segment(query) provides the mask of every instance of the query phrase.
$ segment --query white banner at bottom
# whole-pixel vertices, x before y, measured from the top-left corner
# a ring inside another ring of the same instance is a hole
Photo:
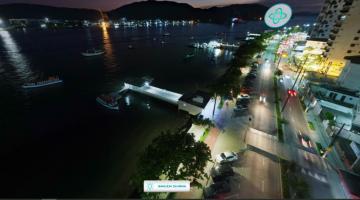
[[[144,183],[144,192],[189,192],[190,190],[190,181],[164,180],[145,180]]]

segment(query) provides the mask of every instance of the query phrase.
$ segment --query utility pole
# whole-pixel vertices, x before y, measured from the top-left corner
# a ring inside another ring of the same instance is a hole
[[[297,76],[293,85],[292,86],[291,90],[294,90],[294,88],[301,73],[304,67],[304,66],[306,63],[308,59],[308,57],[306,57],[306,59],[300,69],[298,74],[297,75]],[[283,112],[287,104],[290,97],[290,94],[288,94],[283,106],[281,110],[281,112]]]
[[[334,136],[331,141],[327,148],[325,153],[324,153],[322,157],[325,158],[327,157],[325,156],[329,155],[327,154],[331,152],[332,148],[333,147],[335,142],[338,137],[338,136],[341,132],[345,125],[345,122]]]
[[[300,85],[305,75],[306,71],[304,70],[300,79],[299,82],[298,86],[301,86]],[[299,88],[300,87],[298,87],[298,88]]]
[[[212,114],[212,118],[214,118],[215,111],[217,99],[217,95],[215,92],[214,97],[214,105]]]

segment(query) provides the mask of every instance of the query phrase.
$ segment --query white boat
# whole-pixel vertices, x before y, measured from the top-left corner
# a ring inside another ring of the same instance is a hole
[[[100,55],[104,54],[104,51],[102,50],[92,49],[87,50],[86,52],[82,52],[82,55],[87,57]]]
[[[41,81],[30,83],[26,83],[21,87],[25,89],[38,88],[52,85],[57,84],[63,83],[63,80],[62,80],[57,77],[49,77],[49,79],[47,80]]]
[[[119,110],[119,105],[116,99],[113,97],[109,95],[100,95],[100,96],[96,98],[96,101],[103,106],[110,109],[115,110]]]
[[[170,36],[171,34],[167,32],[162,35],[164,36]]]

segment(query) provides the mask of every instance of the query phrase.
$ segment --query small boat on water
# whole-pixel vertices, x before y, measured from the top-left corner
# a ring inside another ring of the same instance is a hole
[[[191,54],[184,55],[186,56],[184,58],[186,59],[193,58],[195,55],[191,53]]]
[[[48,80],[39,81],[30,83],[26,83],[21,87],[25,89],[38,88],[52,85],[57,84],[63,83],[63,80],[59,79],[59,77],[49,77]]]
[[[168,32],[166,32],[162,35],[165,36],[169,36],[172,35]]]
[[[82,55],[87,57],[100,55],[104,54],[104,51],[103,50],[95,49],[90,49],[85,52],[82,52]]]
[[[110,109],[115,110],[119,110],[119,105],[115,97],[114,97],[110,95],[107,95],[104,94],[100,95],[100,96],[96,98],[96,101],[103,106]]]

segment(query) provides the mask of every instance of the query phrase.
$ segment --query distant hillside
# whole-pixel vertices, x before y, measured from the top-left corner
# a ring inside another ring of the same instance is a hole
[[[201,15],[202,9],[197,9],[187,4],[167,1],[163,1],[159,2],[155,1],[145,1],[141,2],[136,2],[131,4],[125,5],[112,11],[108,12],[110,18],[114,19],[124,17],[131,19],[154,19],[158,18],[163,19],[180,19],[178,18],[186,19],[190,19],[199,18]]]
[[[60,7],[55,7],[39,5],[31,4],[8,4],[4,5],[0,5],[0,17],[9,19],[10,18],[26,18],[41,19],[47,17],[51,19],[58,19],[79,20],[97,20],[101,18],[99,11],[87,9],[64,8]]]
[[[239,17],[246,20],[250,20],[264,15],[268,7],[262,5],[256,4],[245,4],[233,5],[222,7],[214,7],[206,9],[195,8],[187,4],[168,1],[158,1],[151,0],[147,1],[137,2],[129,4],[108,12],[110,19],[118,19],[122,17],[125,17],[129,19],[162,19],[179,20],[183,19],[185,20],[198,19],[203,21],[224,22],[234,17]]]
[[[131,19],[158,19],[181,20],[196,20],[216,22],[227,22],[234,17],[238,17],[247,20],[255,19],[261,17],[265,14],[267,7],[259,4],[246,4],[232,5],[221,7],[212,7],[207,9],[195,8],[187,4],[168,1],[158,1],[151,0],[132,3],[108,12],[110,19],[118,19],[124,17]],[[47,17],[51,19],[85,20],[96,20],[101,19],[99,11],[88,9],[81,9],[57,7],[29,4],[8,4],[4,5],[0,5],[0,18],[26,18],[41,19]]]

